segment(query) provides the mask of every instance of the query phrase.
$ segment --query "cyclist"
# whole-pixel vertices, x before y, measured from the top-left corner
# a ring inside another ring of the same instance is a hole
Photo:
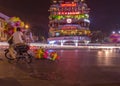
[[[13,36],[13,43],[9,45],[9,50],[12,57],[12,58],[16,58],[15,53],[14,55],[15,50],[14,49],[15,45],[21,45],[22,43],[22,46],[25,42],[25,38],[21,30],[22,29],[18,27],[17,29],[16,27],[16,31],[17,32],[13,33],[12,38]]]

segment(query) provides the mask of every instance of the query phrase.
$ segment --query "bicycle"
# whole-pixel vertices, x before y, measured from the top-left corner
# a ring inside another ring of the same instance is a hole
[[[7,61],[15,60],[16,59],[17,63],[20,59],[27,61],[25,62],[30,63],[32,62],[32,55],[28,53],[29,47],[29,45],[28,45],[22,44],[24,45],[15,45],[14,50],[16,51],[14,53],[16,58],[15,58],[12,57],[10,53],[9,48],[3,51],[5,51],[5,57],[9,60]]]

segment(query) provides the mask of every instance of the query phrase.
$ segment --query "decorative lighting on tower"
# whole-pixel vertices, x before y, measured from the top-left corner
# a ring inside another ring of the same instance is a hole
[[[49,37],[48,41],[51,38],[55,40],[55,37],[57,40],[57,38],[61,40],[60,37],[65,39],[71,39],[76,42],[76,40],[74,39],[78,39],[78,43],[80,41],[88,40],[89,38],[88,36],[90,35],[89,24],[90,26],[89,14],[89,10],[90,10],[87,5],[84,1],[85,0],[52,0],[53,2],[53,3],[50,7],[49,12],[50,10],[49,22],[49,26],[50,28],[49,33]],[[67,37],[67,38],[63,38],[65,37]],[[76,37],[78,38],[74,38],[75,37]],[[58,39],[57,41],[59,41]]]

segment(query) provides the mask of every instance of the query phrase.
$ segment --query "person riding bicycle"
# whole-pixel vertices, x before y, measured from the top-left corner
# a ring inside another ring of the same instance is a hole
[[[24,40],[22,39],[25,39],[23,34],[21,30],[21,28],[17,28],[15,33],[13,33],[13,43],[16,44],[20,43],[24,43]]]
[[[22,29],[18,27],[17,29],[16,27],[16,31],[17,32],[13,33],[12,38],[13,36],[13,43],[9,45],[9,49],[10,53],[13,58],[17,58],[16,57],[14,53],[15,49],[14,51],[14,47],[17,45],[21,45],[25,44],[25,38],[21,30]]]

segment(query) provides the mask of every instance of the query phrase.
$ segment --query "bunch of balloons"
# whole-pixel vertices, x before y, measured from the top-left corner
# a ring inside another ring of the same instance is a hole
[[[40,59],[49,59],[53,61],[59,58],[59,57],[56,51],[48,52],[50,51],[45,50],[45,49],[40,47],[39,49],[35,50],[35,58]]]
[[[55,60],[59,58],[58,54],[56,53],[58,52],[53,51],[55,52],[51,52],[50,55],[50,59],[54,61]]]
[[[10,18],[9,18],[5,24],[4,32],[8,34],[9,35],[13,34],[16,30],[17,27],[23,28],[24,30],[24,22],[19,19],[21,18],[17,17],[12,17]]]
[[[35,54],[35,58],[41,59],[44,58],[46,59],[48,56],[48,52],[44,50],[46,49],[44,49],[40,47],[40,48],[36,50]]]

